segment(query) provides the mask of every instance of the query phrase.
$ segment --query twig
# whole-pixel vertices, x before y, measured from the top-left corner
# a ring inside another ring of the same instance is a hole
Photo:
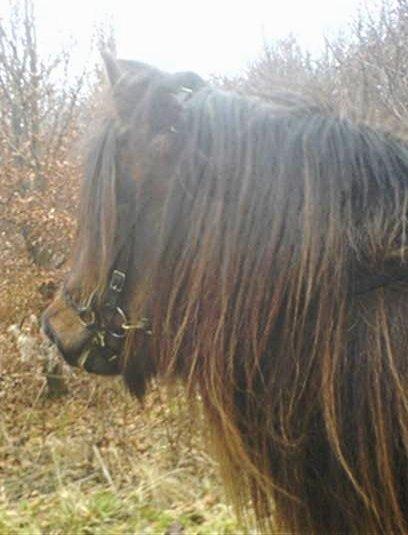
[[[99,464],[103,474],[105,478],[111,487],[117,492],[117,488],[112,478],[108,468],[102,457],[101,453],[96,445],[93,445],[92,448],[93,451],[96,459]]]

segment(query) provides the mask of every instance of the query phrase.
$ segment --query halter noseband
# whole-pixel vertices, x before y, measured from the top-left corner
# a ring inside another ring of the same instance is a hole
[[[74,310],[83,326],[88,330],[92,332],[92,336],[83,354],[78,361],[79,367],[86,369],[87,362],[91,353],[88,349],[92,347],[99,352],[98,358],[103,360],[103,364],[107,373],[114,373],[117,369],[119,357],[122,345],[118,351],[110,348],[108,344],[109,338],[118,341],[123,340],[129,331],[140,331],[147,335],[152,335],[148,318],[143,317],[135,323],[131,323],[123,307],[123,294],[131,261],[131,233],[135,226],[133,222],[129,227],[126,233],[122,238],[122,244],[117,251],[112,267],[109,281],[101,301],[97,303],[95,289],[84,303],[77,302],[64,283],[62,294],[66,304]],[[114,321],[119,318],[119,322]],[[119,323],[119,327],[114,326]]]
[[[131,323],[128,318],[120,303],[126,276],[124,272],[114,269],[111,276],[104,298],[97,308],[93,292],[85,305],[78,304],[64,286],[63,293],[64,300],[77,314],[83,326],[93,334],[77,363],[79,367],[86,369],[92,348],[98,352],[98,359],[103,361],[104,373],[115,373],[118,368],[118,361],[123,345],[123,341],[129,331],[140,331],[150,336],[152,333],[148,319],[144,316],[137,323]],[[122,342],[119,348],[113,349],[109,344],[109,339]],[[114,322],[115,318],[119,318],[121,326],[115,327]]]

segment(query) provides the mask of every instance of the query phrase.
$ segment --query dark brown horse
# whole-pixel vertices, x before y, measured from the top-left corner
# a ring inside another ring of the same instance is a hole
[[[225,479],[239,510],[254,509],[260,526],[269,532],[319,533],[408,533],[408,149],[392,136],[353,124],[295,98],[266,103],[213,89],[192,73],[166,74],[146,65],[106,59],[112,90],[106,118],[90,152],[83,187],[79,231],[71,271],[62,290],[44,314],[44,329],[70,363],[98,373],[121,373],[130,390],[142,398],[152,376],[168,381],[181,377],[190,395],[201,400]]]

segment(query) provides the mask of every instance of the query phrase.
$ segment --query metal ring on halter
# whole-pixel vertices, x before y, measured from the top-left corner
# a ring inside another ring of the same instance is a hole
[[[121,331],[117,330],[119,331],[108,330],[108,333],[115,338],[116,338],[120,339],[125,337],[127,335],[123,326],[128,323],[127,322],[127,317],[125,313],[120,307],[116,307],[116,311],[119,315],[122,321],[122,323],[120,326]]]
[[[96,290],[92,291],[84,305],[78,304],[73,297],[69,293],[65,283],[64,282],[63,291],[63,295],[65,302],[77,312],[80,321],[83,326],[90,328],[96,325],[96,316],[95,312],[92,307]]]
[[[148,334],[152,334],[151,330],[149,330],[149,322],[146,318],[142,318],[135,324],[130,324],[125,312],[120,307],[116,307],[116,311],[122,319],[122,323],[120,327],[124,333],[114,332],[110,332],[113,336],[118,338],[122,338],[126,335],[126,331],[135,330],[141,330]]]
[[[84,326],[88,328],[93,327],[96,323],[96,314],[92,307],[93,302],[96,290],[94,290],[90,295],[86,303],[83,307],[78,307],[78,315],[81,322]]]
[[[78,309],[78,316],[80,321],[82,325],[89,329],[90,328],[96,325],[96,315],[94,311],[90,308],[88,307],[85,307]]]
[[[93,303],[94,298],[96,293],[96,289],[94,289],[91,293],[85,305],[86,308],[91,308]]]
[[[123,339],[126,335],[125,331],[119,331],[107,330],[107,333],[113,337],[114,338],[119,339]]]
[[[116,311],[119,315],[122,321],[122,324],[121,326],[123,329],[122,325],[127,324],[128,323],[128,319],[126,315],[126,314],[121,307],[117,306],[116,309]]]

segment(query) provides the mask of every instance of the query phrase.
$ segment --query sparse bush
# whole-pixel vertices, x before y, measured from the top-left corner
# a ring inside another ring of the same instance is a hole
[[[279,41],[266,43],[262,55],[251,64],[243,75],[232,77],[219,77],[213,80],[215,84],[247,94],[266,99],[273,93],[290,91],[302,94],[305,98],[325,104],[341,115],[385,129],[391,130],[403,137],[408,137],[408,0],[385,0],[374,8],[363,8],[344,32],[331,39],[327,39],[325,48],[319,56],[314,56],[302,48],[294,36]]]

